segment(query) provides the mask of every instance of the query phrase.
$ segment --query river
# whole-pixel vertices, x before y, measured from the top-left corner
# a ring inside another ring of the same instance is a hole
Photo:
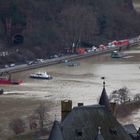
[[[6,94],[10,94],[14,98],[31,98],[35,99],[48,100],[58,103],[62,100],[73,100],[73,106],[76,106],[78,102],[82,102],[85,104],[83,105],[97,104],[102,90],[102,82],[101,77],[105,76],[107,94],[109,95],[112,91],[123,87],[127,87],[130,91],[129,96],[133,98],[135,94],[140,93],[140,85],[139,87],[140,79],[140,46],[125,52],[129,55],[127,57],[118,59],[112,59],[109,54],[93,57],[76,60],[80,62],[80,66],[76,66],[72,67],[66,66],[63,64],[58,64],[41,68],[30,70],[24,72],[20,72],[12,75],[13,79],[21,79],[25,82],[21,85],[7,85],[1,86],[5,91]],[[32,73],[37,71],[46,71],[54,77],[52,80],[40,80],[30,79],[29,76]],[[135,112],[133,117],[129,118],[129,121],[134,122],[138,128],[139,123],[138,125],[139,117],[135,117],[139,115]]]

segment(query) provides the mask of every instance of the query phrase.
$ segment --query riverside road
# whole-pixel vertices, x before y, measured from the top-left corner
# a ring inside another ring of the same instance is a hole
[[[35,69],[41,67],[43,67],[56,64],[64,62],[64,60],[68,60],[70,61],[74,60],[88,57],[93,56],[97,56],[102,55],[108,53],[110,53],[115,50],[116,50],[120,49],[116,47],[114,48],[107,48],[107,49],[94,52],[91,52],[83,54],[76,54],[60,57],[46,60],[42,63],[40,63],[29,65],[26,64],[18,65],[14,67],[12,67],[0,69],[0,72],[8,72],[13,73],[27,70],[31,69]],[[134,45],[128,46],[131,48],[137,45],[138,45],[138,43],[136,44],[132,44]],[[126,49],[129,47],[127,46],[123,46],[122,49]]]

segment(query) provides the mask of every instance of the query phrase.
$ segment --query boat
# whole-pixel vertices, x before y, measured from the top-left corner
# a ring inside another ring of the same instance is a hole
[[[122,52],[116,51],[114,51],[111,53],[111,57],[114,58],[121,58],[126,56],[128,55]]]
[[[38,72],[30,74],[30,78],[40,79],[44,79],[49,80],[53,78],[51,75],[47,74],[47,72]]]
[[[72,61],[68,62],[63,63],[67,66],[79,66],[80,64],[80,62]]]
[[[2,89],[0,89],[0,94],[1,96],[4,92],[4,90]]]
[[[11,79],[11,75],[10,74],[2,76],[4,75],[2,74],[1,73],[0,80],[0,84],[11,84],[16,85],[14,84],[18,85],[22,83],[24,82],[21,80],[13,80]]]

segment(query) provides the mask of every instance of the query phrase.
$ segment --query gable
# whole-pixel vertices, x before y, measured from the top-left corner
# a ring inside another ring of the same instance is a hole
[[[85,140],[94,140],[96,137],[98,132],[98,128],[100,125],[101,129],[101,133],[104,138],[104,139],[109,140],[131,140],[131,139],[127,133],[125,132],[123,128],[112,115],[112,114],[105,109],[105,107],[98,105],[96,106],[89,106],[77,107],[73,108],[73,109],[64,120],[61,125],[62,129],[62,132],[65,140],[72,140],[76,139]]]

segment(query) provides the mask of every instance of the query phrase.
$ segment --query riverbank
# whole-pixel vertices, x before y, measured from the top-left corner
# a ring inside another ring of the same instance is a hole
[[[33,69],[34,69],[38,68],[52,65],[62,63],[66,60],[69,61],[71,61],[84,58],[94,56],[104,55],[105,54],[113,52],[111,51],[119,50],[120,48],[118,47],[114,47],[112,48],[108,48],[97,51],[87,52],[83,54],[75,54],[59,57],[51,59],[48,59],[41,63],[32,64],[32,65],[25,64],[17,66],[1,69],[0,68],[0,72],[5,72],[14,73],[28,70]],[[125,46],[121,46],[121,49],[122,50],[124,50],[132,48],[138,45],[140,43],[139,42],[129,45]]]
[[[0,122],[2,122],[0,126],[1,131],[0,136],[5,140],[4,138],[11,134],[8,129],[8,123],[10,118],[18,117],[25,118],[32,113],[32,109],[34,110],[41,102],[46,103],[51,102],[50,109],[52,110],[48,113],[52,116],[53,121],[56,113],[56,119],[60,121],[60,101],[69,99],[73,101],[73,106],[77,106],[77,103],[82,102],[86,105],[92,105],[98,103],[98,99],[101,94],[102,88],[102,82],[101,77],[104,76],[106,77],[106,90],[109,96],[112,91],[122,87],[122,86],[126,86],[131,90],[131,97],[140,91],[139,82],[140,81],[139,76],[140,72],[139,67],[140,57],[140,46],[130,49],[126,53],[133,57],[117,59],[112,59],[109,54],[100,55],[96,57],[93,56],[78,60],[80,62],[80,66],[74,67],[67,67],[62,63],[54,65],[33,69],[12,74],[14,79],[23,79],[24,83],[21,85],[0,85],[4,90],[8,94],[1,95],[0,106],[0,111],[2,115],[0,115]],[[29,74],[35,71],[46,71],[55,77],[49,81],[29,79]],[[139,122],[137,119],[135,125],[139,126]],[[129,120],[124,119],[123,123],[127,123],[125,122]],[[133,123],[133,119],[130,121],[128,121]]]

